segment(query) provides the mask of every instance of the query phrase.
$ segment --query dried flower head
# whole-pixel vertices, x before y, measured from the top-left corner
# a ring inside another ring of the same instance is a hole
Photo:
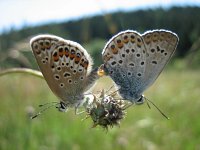
[[[125,115],[124,102],[123,100],[119,100],[115,99],[115,95],[106,95],[102,89],[100,96],[98,96],[94,95],[94,99],[92,103],[88,104],[86,110],[88,114],[87,113],[87,117],[91,117],[91,118],[93,121],[93,127],[95,127],[98,125],[104,128],[108,129],[108,126],[112,127],[115,126],[119,125],[121,120],[123,119]]]

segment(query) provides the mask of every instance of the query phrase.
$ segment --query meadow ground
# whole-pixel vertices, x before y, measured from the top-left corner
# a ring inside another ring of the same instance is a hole
[[[170,117],[170,120],[165,119],[153,106],[149,109],[146,104],[139,106],[134,106],[129,108],[125,119],[121,121],[120,127],[111,128],[107,132],[101,128],[91,128],[93,122],[89,119],[82,121],[85,115],[75,115],[73,108],[66,113],[61,113],[54,109],[50,109],[34,120],[30,120],[29,114],[34,108],[36,113],[39,109],[37,105],[57,100],[48,87],[45,81],[41,79],[32,76],[20,74],[13,74],[1,77],[0,82],[0,149],[5,150],[13,150],[17,149],[24,150],[64,150],[69,149],[74,150],[97,149],[95,150],[112,149],[118,150],[125,149],[130,150],[134,149],[141,150],[200,150],[200,119],[199,115],[200,111],[200,71],[182,70],[168,70],[163,72],[154,84],[145,92],[145,96],[156,104],[163,111]],[[101,78],[93,90],[96,91],[103,88],[108,88],[112,83],[109,78]]]

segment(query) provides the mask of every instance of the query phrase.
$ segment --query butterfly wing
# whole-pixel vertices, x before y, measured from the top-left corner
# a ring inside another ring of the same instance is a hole
[[[166,30],[152,30],[154,31],[149,31],[143,34],[142,36],[145,44],[146,50],[146,60],[145,75],[143,81],[143,83],[139,91],[139,93],[143,93],[145,89],[146,89],[153,84],[153,83],[157,78],[162,71],[164,67],[172,56],[174,52],[176,49],[178,42],[178,37],[176,34]]]
[[[84,91],[86,91],[94,82],[98,77],[95,71],[93,71],[91,76],[92,60],[90,56],[87,52],[82,46],[75,42],[63,39],[59,37],[50,35],[40,35],[31,39],[31,47],[41,71],[50,88],[56,96],[57,96],[63,101],[68,104],[73,105],[82,99]]]
[[[138,92],[143,81],[144,76],[145,72],[145,65],[146,53],[145,46],[143,40],[143,39],[140,34],[136,32],[131,30],[126,30],[128,31],[121,32],[109,40],[109,41],[106,45],[102,53],[103,57],[104,64],[105,70],[119,87],[119,92],[121,96],[125,99],[132,101],[134,101],[138,100],[141,96]]]

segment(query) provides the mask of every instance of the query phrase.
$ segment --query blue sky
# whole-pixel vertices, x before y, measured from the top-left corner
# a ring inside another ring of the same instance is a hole
[[[0,0],[0,11],[1,9],[0,18],[0,33],[3,30],[8,30],[12,27],[16,28],[20,28],[26,25],[36,25],[43,24],[49,22],[57,22],[89,16],[97,14],[102,14],[106,13],[120,10],[125,11],[142,9],[159,7],[168,8],[172,6],[200,6],[200,0],[53,0],[55,1],[49,0]]]

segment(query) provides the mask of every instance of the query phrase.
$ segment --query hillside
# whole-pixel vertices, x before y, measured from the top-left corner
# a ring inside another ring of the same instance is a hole
[[[29,41],[30,37],[38,34],[45,33],[54,34],[70,40],[76,41],[85,46],[90,48],[89,50],[93,57],[99,61],[96,63],[100,63],[100,55],[106,41],[116,33],[123,30],[130,29],[136,30],[142,33],[147,30],[158,29],[165,29],[170,30],[178,34],[180,40],[176,54],[176,57],[184,58],[194,43],[199,40],[200,34],[200,8],[196,7],[175,7],[168,9],[156,8],[158,9],[141,10],[129,12],[118,12],[110,14],[101,15],[83,19],[59,23],[54,23],[46,24],[41,26],[33,27],[25,27],[19,31],[13,30],[7,33],[0,34],[0,67],[4,68],[16,66],[21,67],[35,67],[34,63],[31,52],[30,54]]]

